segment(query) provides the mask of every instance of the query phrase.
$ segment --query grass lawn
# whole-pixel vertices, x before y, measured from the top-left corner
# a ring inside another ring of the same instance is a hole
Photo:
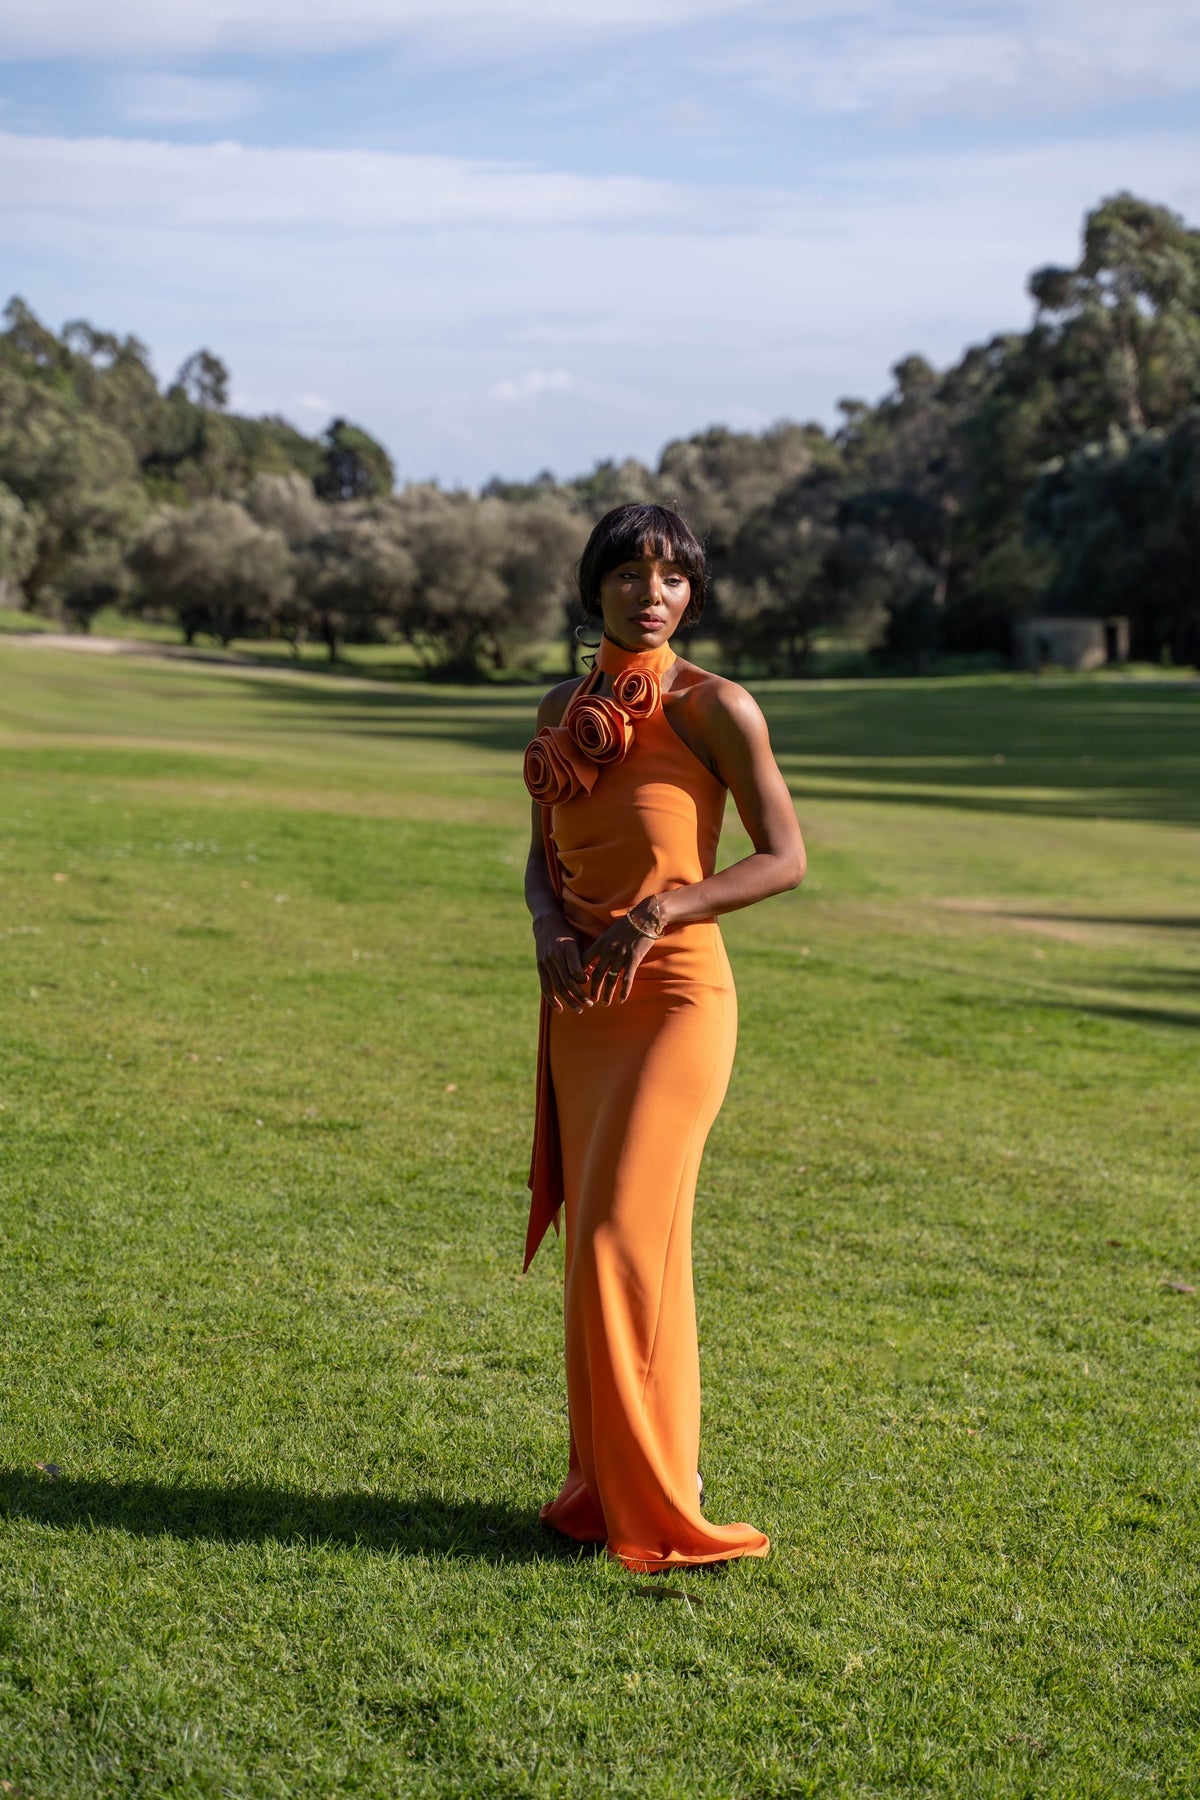
[[[1200,689],[1073,679],[766,685],[760,690],[810,845],[804,888],[725,922],[743,1010],[738,1068],[700,1178],[695,1249],[705,1395],[703,1466],[713,1518],[750,1520],[773,1535],[770,1560],[653,1584],[542,1534],[534,1510],[558,1486],[566,1449],[557,1244],[520,1277],[537,993],[519,891],[527,827],[519,764],[533,692],[383,686],[0,645],[0,1771],[3,1793],[32,1800],[103,1796],[1109,1796],[1200,1793],[1198,1059],[1200,1016]]]

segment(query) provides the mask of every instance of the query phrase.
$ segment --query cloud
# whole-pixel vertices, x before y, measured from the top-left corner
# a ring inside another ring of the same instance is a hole
[[[345,0],[333,7],[325,0],[108,0],[100,7],[92,0],[0,0],[0,37],[6,61],[28,56],[105,57],[194,55],[233,50],[295,54],[338,48],[401,43],[415,35],[459,40],[459,52],[471,54],[480,37],[493,41],[526,31],[533,38],[574,39],[593,31],[670,29],[753,10],[756,0],[568,0],[379,0]]]
[[[670,130],[693,131],[713,110],[753,96],[791,114],[992,117],[1051,113],[1186,91],[1200,83],[1200,8],[1185,0],[1036,0],[856,0],[843,8],[821,0],[578,0],[340,0],[106,0],[0,0],[0,61],[35,57],[167,64],[213,55],[307,56],[364,49],[431,52],[442,63],[466,65],[488,60],[542,67],[558,58],[563,79],[578,85],[591,72],[611,84],[634,43],[668,57],[672,76],[663,99]],[[203,98],[160,90],[156,112],[125,113],[136,122],[211,122],[243,116],[238,110],[198,113]],[[216,94],[207,104],[237,108],[236,96]]]
[[[98,216],[122,214],[161,225],[218,227],[317,226],[347,230],[380,230],[474,224],[510,228],[659,218],[670,211],[674,192],[669,186],[635,177],[595,177],[445,157],[367,151],[260,148],[232,142],[196,145],[107,137],[76,139],[0,132],[0,203],[55,208]]]
[[[577,385],[568,371],[560,370],[533,370],[515,378],[505,378],[493,384],[489,390],[490,396],[497,401],[510,404],[536,399],[548,394],[563,394],[571,391]]]
[[[905,7],[869,2],[844,14],[786,29],[749,20],[736,41],[701,47],[698,60],[706,75],[777,104],[819,114],[870,114],[877,119],[940,115],[985,118],[1058,113],[1186,91],[1200,82],[1200,13],[1192,0],[1150,0],[1132,10],[1111,0],[1010,0],[1006,5],[976,4],[958,14],[928,0]]]
[[[223,125],[245,117],[258,109],[262,100],[261,89],[248,81],[187,76],[165,71],[126,73],[111,84],[117,114],[130,124],[165,125],[182,124]]]
[[[317,424],[316,408],[360,420],[387,443],[405,476],[479,482],[492,473],[576,472],[604,455],[654,457],[665,438],[720,421],[750,424],[782,416],[832,418],[839,395],[880,393],[897,358],[916,349],[942,364],[995,331],[1023,328],[1031,313],[1023,282],[1032,266],[1073,259],[1084,210],[1125,186],[1200,218],[1200,132],[1177,130],[1001,150],[842,159],[834,183],[817,167],[787,189],[715,193],[703,184],[637,184],[634,199],[604,183],[499,165],[389,156],[358,162],[350,153],[35,140],[0,134],[0,212],[9,268],[21,270],[21,292],[51,323],[86,312],[103,325],[137,332],[170,369],[199,344],[211,344],[262,410]]]

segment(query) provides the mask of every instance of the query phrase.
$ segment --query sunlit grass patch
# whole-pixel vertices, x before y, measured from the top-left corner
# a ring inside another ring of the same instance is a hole
[[[517,770],[534,694],[357,690],[327,682],[0,649],[0,1228],[5,1384],[0,1401],[0,1777],[27,1795],[630,1794],[1193,1794],[1196,1760],[1196,1053],[1200,1038],[1200,879],[1195,836],[1200,710],[1189,691],[1010,681],[763,690],[812,850],[804,889],[726,922],[743,1017],[735,1078],[700,1178],[695,1253],[705,1391],[703,1465],[714,1517],[753,1519],[775,1542],[767,1564],[671,1579],[694,1599],[658,1603],[620,1570],[547,1539],[534,1522],[566,1459],[557,1244],[520,1277],[535,1013],[529,930],[518,899],[529,811]],[[832,770],[853,771],[854,790],[821,791]]]

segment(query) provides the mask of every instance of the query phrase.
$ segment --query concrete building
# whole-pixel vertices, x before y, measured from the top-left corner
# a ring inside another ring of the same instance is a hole
[[[1129,620],[1124,616],[1104,618],[1048,616],[1043,615],[1015,621],[1013,662],[1018,669],[1035,670],[1050,666],[1077,670],[1086,670],[1127,662],[1129,654]]]

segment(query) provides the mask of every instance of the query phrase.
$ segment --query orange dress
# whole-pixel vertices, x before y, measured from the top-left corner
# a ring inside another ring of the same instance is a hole
[[[629,999],[556,1014],[543,1002],[528,1264],[561,1199],[565,1213],[565,1305],[566,1371],[571,1431],[568,1474],[559,1495],[540,1510],[544,1522],[580,1541],[601,1542],[627,1567],[641,1572],[767,1554],[768,1537],[748,1524],[713,1525],[699,1511],[697,1481],[700,1414],[699,1363],[691,1261],[691,1228],[696,1179],[706,1138],[726,1092],[736,1041],[736,992],[718,926],[711,919],[667,929],[638,966]],[[570,734],[598,681],[598,674],[574,695],[561,724],[538,735],[556,777],[530,785],[543,803],[575,785],[570,797],[543,806],[548,855],[567,919],[587,944],[643,897],[701,880],[714,870],[726,790],[673,730],[658,699],[657,679],[634,689],[635,717],[598,696],[618,739],[610,759],[589,764]],[[670,649],[631,653],[603,639],[596,663],[613,674],[617,697],[626,671],[659,678],[675,659]]]

